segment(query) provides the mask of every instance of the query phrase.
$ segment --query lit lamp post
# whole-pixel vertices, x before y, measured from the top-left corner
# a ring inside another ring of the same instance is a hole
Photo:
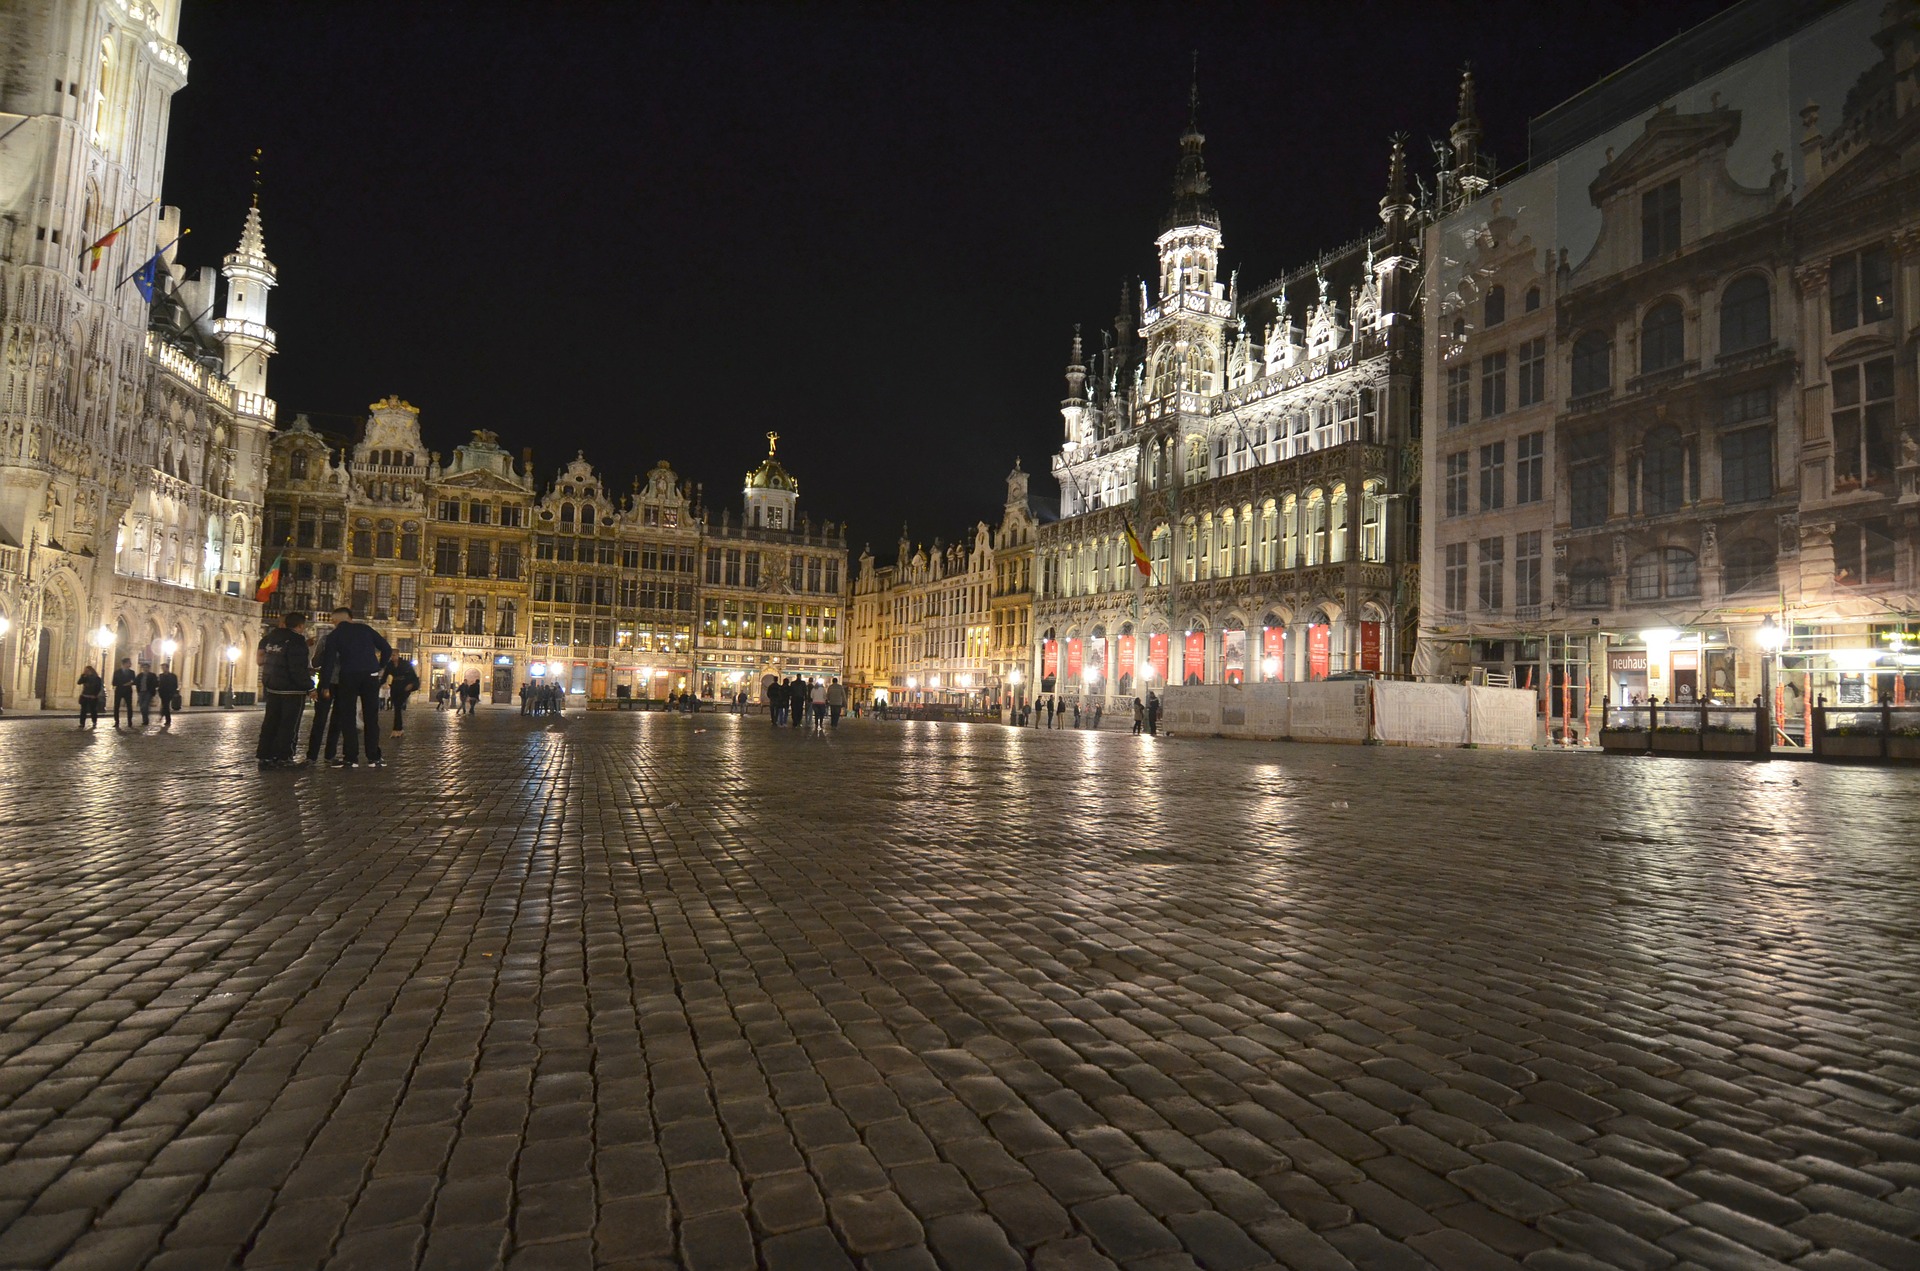
[[[1274,656],[1266,656],[1261,663],[1263,679],[1269,681],[1278,680],[1280,665],[1279,659]]]
[[[1762,754],[1770,753],[1775,729],[1778,725],[1773,716],[1773,663],[1786,638],[1786,631],[1775,623],[1772,615],[1764,617],[1756,638],[1761,648],[1761,703],[1756,722],[1762,735],[1759,750]]]
[[[224,707],[231,710],[234,706],[235,678],[237,663],[241,654],[241,649],[237,645],[229,644],[224,651],[228,667],[228,682],[226,695]]]
[[[1018,710],[1019,685],[1022,681],[1022,672],[1018,667],[1014,667],[1009,670],[1007,679],[1010,689],[1008,696],[1007,706],[1010,718],[1014,717],[1012,713]]]
[[[171,661],[178,649],[178,642],[170,637],[161,642],[161,651],[163,655],[163,669],[171,669]],[[110,642],[111,632],[103,626],[101,630],[104,636],[110,638],[101,645],[104,649],[105,643]]]
[[[115,632],[104,624],[93,633],[91,641],[104,660],[107,651],[115,644]],[[173,643],[168,641],[168,646]]]
[[[906,680],[907,687],[909,691],[909,706],[913,705],[916,695],[916,690],[918,686],[918,677],[909,675]]]

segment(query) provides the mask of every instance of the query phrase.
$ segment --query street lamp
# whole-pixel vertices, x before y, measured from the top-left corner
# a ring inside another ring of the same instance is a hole
[[[228,666],[228,684],[225,705],[227,709],[232,709],[234,705],[235,675],[238,660],[242,652],[237,645],[229,644],[224,651],[225,656]]]
[[[101,658],[105,659],[107,652],[115,643],[116,637],[113,629],[103,624],[92,635],[91,642],[99,651]]]
[[[1278,678],[1280,666],[1279,659],[1274,656],[1267,656],[1261,661],[1263,678],[1270,681]]]
[[[1761,666],[1761,715],[1764,719],[1764,735],[1761,747],[1762,754],[1770,751],[1774,732],[1777,724],[1773,717],[1773,663],[1779,649],[1785,644],[1787,632],[1775,623],[1771,615],[1765,616],[1757,634],[1757,641],[1762,651]]]
[[[165,665],[170,668],[171,661],[178,649],[178,642],[170,637],[161,642],[161,650]],[[102,633],[108,633],[108,629],[103,626],[101,629]]]

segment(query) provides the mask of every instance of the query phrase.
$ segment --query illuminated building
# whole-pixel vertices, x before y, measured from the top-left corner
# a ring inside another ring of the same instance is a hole
[[[623,503],[615,502],[590,464],[577,455],[540,499],[534,520],[530,639],[533,676],[558,681],[572,694],[593,699],[618,698],[659,698],[688,689],[693,668],[692,616],[700,528],[690,492],[665,462],[658,464]]]
[[[1022,697],[1031,613],[1031,560],[1039,519],[1028,495],[1028,475],[1017,466],[1007,477],[1007,496],[997,528],[980,521],[967,542],[916,547],[902,534],[893,565],[877,566],[870,550],[862,553],[851,599],[855,620],[848,656],[850,681],[857,700],[1003,709]]]
[[[1913,334],[1920,290],[1916,187],[1896,156],[1915,156],[1913,68],[1920,55],[1915,4],[1863,0],[1843,6],[1729,10],[1531,122],[1529,169],[1490,187],[1469,105],[1454,133],[1458,180],[1427,237],[1426,530],[1421,670],[1446,675],[1495,674],[1538,689],[1550,724],[1570,715],[1585,736],[1603,700],[1751,705],[1761,690],[1767,621],[1788,634],[1772,705],[1796,738],[1811,704],[1905,700],[1919,685],[1908,649],[1920,631],[1920,458]]]
[[[98,0],[82,4],[13,3],[0,10],[0,39],[13,67],[0,98],[0,330],[0,698],[10,710],[71,705],[82,665],[125,658],[174,666],[187,699],[208,704],[226,684],[229,648],[248,652],[233,668],[236,688],[250,693],[260,610],[252,596],[260,561],[256,538],[275,403],[266,396],[266,370],[277,337],[266,324],[267,294],[276,280],[255,206],[219,272],[204,267],[191,277],[176,259],[183,226],[179,210],[159,206],[166,151],[167,102],[186,83],[188,58],[176,42],[177,4],[123,6]],[[133,274],[157,255],[150,303]]]
[[[1380,228],[1245,296],[1221,267],[1222,221],[1212,203],[1197,122],[1183,135],[1172,206],[1156,239],[1157,280],[1124,297],[1112,331],[1089,359],[1076,332],[1062,409],[1065,437],[1051,468],[1060,485],[1060,520],[1040,528],[1035,547],[1033,691],[1122,705],[1152,683],[1319,679],[1340,671],[1404,671],[1409,655],[1417,576],[1408,529],[1416,473],[1412,446],[1419,340],[1414,320],[1417,216],[1401,147],[1393,147]],[[1130,526],[1150,559],[1151,578],[1140,576],[1125,537]]]
[[[705,521],[700,547],[699,606],[696,638],[697,692],[704,700],[735,696],[744,688],[752,701],[760,700],[760,685],[774,677],[835,678],[845,673],[846,540],[843,528],[826,521],[816,530],[809,517],[797,511],[799,484],[775,456],[778,435],[770,432],[768,456],[745,477],[741,520],[723,509],[718,522]]]
[[[478,676],[485,699],[498,703],[513,702],[517,688],[529,678],[530,649],[528,624],[533,490],[530,454],[518,465],[492,432],[481,430],[455,449],[451,461],[431,467],[425,484],[426,544],[420,559],[424,574],[414,655],[425,688],[453,687]]]

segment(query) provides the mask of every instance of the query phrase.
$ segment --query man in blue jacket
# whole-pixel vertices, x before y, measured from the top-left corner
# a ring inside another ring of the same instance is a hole
[[[355,703],[359,705],[369,767],[385,767],[380,749],[379,684],[393,651],[387,640],[367,624],[355,620],[351,608],[342,606],[333,611],[334,626],[326,640],[326,655],[321,677],[322,693],[334,693],[333,709],[342,729],[343,757],[331,766],[357,768],[360,748],[354,720]]]

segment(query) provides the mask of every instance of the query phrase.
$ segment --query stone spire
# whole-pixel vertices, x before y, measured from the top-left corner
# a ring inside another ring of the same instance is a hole
[[[1198,81],[1196,52],[1190,95],[1190,116],[1188,128],[1180,139],[1181,157],[1177,166],[1173,185],[1174,203],[1162,226],[1163,231],[1184,226],[1204,226],[1217,230],[1220,225],[1218,213],[1209,199],[1210,183],[1204,164],[1203,149],[1205,138],[1198,125]]]
[[[1066,372],[1069,400],[1084,399],[1087,371],[1084,360],[1080,325],[1075,323],[1070,359]]]
[[[1470,66],[1463,71],[1458,103],[1458,116],[1448,135],[1454,156],[1453,179],[1456,188],[1465,199],[1471,200],[1487,189],[1490,184],[1485,172],[1485,160],[1481,152],[1482,130],[1476,107],[1476,87],[1472,70]]]

